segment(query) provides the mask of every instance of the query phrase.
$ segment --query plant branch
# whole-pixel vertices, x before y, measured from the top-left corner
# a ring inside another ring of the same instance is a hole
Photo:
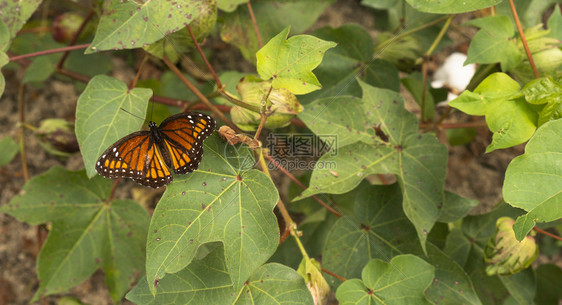
[[[260,49],[263,47],[263,43],[257,23],[251,4],[251,1],[248,1],[247,4],[248,9],[249,13],[256,35],[258,41],[258,45]]]
[[[221,112],[192,84],[166,56],[163,56],[163,60],[165,63],[192,92],[216,115],[224,122],[233,129],[239,131],[238,127],[235,125]]]
[[[254,136],[254,139],[258,139],[265,124],[268,116],[267,109],[266,110],[267,104],[267,100],[273,88],[271,85],[267,93],[264,97],[261,103],[263,105],[260,109],[260,113],[261,119],[260,124]]]
[[[219,78],[212,67],[202,50],[198,42],[189,25],[186,26],[196,47],[199,53],[203,59],[208,68],[216,82],[218,89],[222,88],[222,84]]]
[[[300,181],[284,168],[272,157],[268,155],[265,155],[265,159],[266,158],[278,169],[282,172],[300,187],[304,190],[306,189],[306,186],[300,182]],[[311,197],[314,199],[332,213],[338,217],[342,217],[343,215],[339,212],[323,201],[316,196],[314,195]]]
[[[305,249],[300,240],[300,236],[296,229],[296,225],[282,201],[279,198],[277,205],[277,207],[282,215],[285,222],[285,226],[290,230],[290,234],[294,237],[301,252],[304,258],[309,259],[309,257]],[[257,151],[259,158],[259,162],[262,170],[271,180],[271,176],[264,158],[264,149],[259,149]]]
[[[515,22],[517,27],[524,47],[535,77],[535,78],[539,78],[540,77],[533,58],[526,40],[524,32],[522,28],[521,23],[518,16],[513,0],[509,0],[509,2]]]
[[[59,48],[47,50],[40,51],[26,54],[10,57],[9,60],[11,62],[33,57],[63,52],[76,50],[85,49],[90,45],[88,44],[81,44],[83,45],[70,46]]]
[[[444,25],[437,36],[434,40],[432,44],[423,57],[422,69],[423,75],[422,89],[421,104],[421,122],[423,123],[425,120],[426,97],[427,91],[427,63],[431,55],[443,37],[450,25],[455,15],[449,15]]]
[[[147,63],[150,56],[148,53],[145,53],[145,55],[142,60],[135,77],[130,87],[132,89],[134,89],[135,88],[140,77],[140,75],[146,63]]]
[[[321,271],[330,275],[342,281],[346,281],[346,279],[330,271],[323,268],[321,268]]]
[[[562,241],[562,237],[556,235],[549,232],[545,231],[541,229],[536,226],[535,225],[533,229],[539,233],[546,235],[555,239],[560,240]]]
[[[69,46],[73,46],[75,44],[83,30],[84,30],[87,24],[93,16],[94,14],[94,10],[90,10],[88,14],[85,18],[69,44]],[[57,64],[56,68],[59,69],[63,67],[65,61],[69,54],[69,51],[65,51],[65,52]]]
[[[379,50],[383,49],[387,45],[394,42],[394,41],[410,35],[416,32],[423,30],[441,22],[450,17],[448,16],[444,16],[431,22],[415,28],[411,30],[403,32],[397,35],[390,39],[384,41],[377,45],[376,48],[375,55]]]

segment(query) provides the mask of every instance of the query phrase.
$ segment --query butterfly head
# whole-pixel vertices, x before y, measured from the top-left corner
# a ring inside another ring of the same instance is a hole
[[[157,127],[157,124],[155,122],[151,121],[150,121],[148,125],[149,128],[152,129]]]

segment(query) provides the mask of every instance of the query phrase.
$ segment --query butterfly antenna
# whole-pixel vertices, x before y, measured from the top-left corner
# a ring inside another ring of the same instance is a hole
[[[132,113],[121,107],[120,106],[120,110],[122,110],[127,113],[130,114],[135,117],[140,119],[144,121],[145,119],[138,116]]]

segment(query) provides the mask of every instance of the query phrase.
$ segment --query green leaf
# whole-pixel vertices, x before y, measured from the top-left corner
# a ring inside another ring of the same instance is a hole
[[[559,6],[557,10],[556,7],[555,7],[547,23],[547,28],[551,30],[551,31],[548,36],[555,38],[559,40],[562,40],[562,15],[561,10],[562,10]]]
[[[238,6],[239,5],[243,3],[246,3],[250,0],[217,0],[216,2],[219,9],[226,12],[233,12]]]
[[[288,26],[290,26],[295,34],[301,33],[314,24],[316,20],[334,0],[295,0],[291,1],[279,0],[274,0],[270,1],[262,1],[252,2],[252,8],[263,42],[268,41]],[[254,63],[256,62],[256,54],[259,48],[254,26],[246,5],[240,5],[233,13],[224,15],[220,34],[223,41],[230,43],[239,48],[244,58]]]
[[[562,281],[562,270],[557,265],[553,264],[542,264],[535,269],[537,281],[537,290],[535,296],[535,300],[536,304],[540,304],[557,305],[560,299],[562,299],[562,292],[559,288],[559,285]]]
[[[304,109],[298,116],[307,126],[312,131],[323,140],[327,137],[332,138],[335,136],[337,140],[335,144],[332,148],[336,150],[344,146],[361,141],[367,143],[373,143],[374,134],[368,132],[373,130],[364,125],[365,119],[363,111],[363,104],[361,100],[355,97],[349,96],[339,96],[339,97],[319,99],[307,105]]]
[[[15,37],[17,33],[23,26],[32,15],[38,7],[42,2],[41,0],[21,0],[19,1],[7,1],[3,3],[2,8],[2,20],[9,29],[10,35],[11,38]]]
[[[343,95],[347,95],[360,96],[361,90],[355,78],[361,78],[366,82],[376,87],[385,88],[398,92],[400,86],[398,74],[398,69],[391,63],[385,60],[379,59],[373,59],[374,48],[372,39],[368,32],[362,27],[355,24],[348,24],[335,28],[327,27],[319,29],[313,32],[313,35],[324,40],[333,41],[338,44],[335,48],[325,54],[325,58],[315,71],[319,81],[322,85],[323,89],[306,95],[299,99],[303,103],[325,97],[337,97]]]
[[[494,6],[502,2],[502,0],[474,0],[470,1],[458,0],[407,0],[407,3],[411,5],[415,9],[424,12],[438,14],[455,14],[473,11],[489,7]]]
[[[144,121],[136,117],[145,118],[148,101],[152,94],[151,89],[139,88],[129,90],[125,84],[119,80],[104,75],[100,75],[91,79],[86,88],[78,99],[76,113],[76,125],[75,130],[88,177],[93,177],[95,173],[95,162],[109,146],[121,138],[135,131],[139,131]],[[120,107],[135,115],[134,116],[121,110]]]
[[[96,34],[90,46],[85,53],[92,53],[104,50],[115,50],[139,48],[157,41],[169,34],[177,31],[191,22],[197,16],[201,2],[193,0],[159,1],[150,1],[146,2],[111,0],[100,20]]]
[[[38,274],[40,286],[34,297],[34,301],[41,295],[61,293],[79,284],[100,268],[105,272],[107,285],[114,303],[120,300],[135,280],[135,275],[142,272],[145,254],[144,249],[149,219],[148,213],[137,203],[129,200],[117,200],[105,202],[111,191],[111,181],[100,177],[89,180],[84,171],[72,172],[59,167],[54,167],[45,173],[31,179],[24,187],[22,194],[13,198],[11,202],[1,207],[0,211],[10,214],[20,220],[34,225],[52,221],[52,229],[42,249],[38,259]]]
[[[0,147],[2,148],[0,151],[0,166],[3,166],[7,164],[12,160],[19,150],[18,144],[10,137],[5,137],[0,140]]]
[[[260,76],[264,81],[273,78],[272,83],[274,89],[285,88],[295,94],[305,94],[320,89],[321,86],[316,77],[312,72],[320,63],[326,50],[335,47],[337,43],[322,40],[310,35],[302,35],[294,36],[288,39],[289,27],[273,38],[261,49],[257,53],[257,70]]]
[[[52,35],[46,35],[35,33],[26,33],[18,35],[14,40],[10,48],[10,51],[16,54],[25,54],[42,50],[53,49],[65,46],[53,40]],[[44,81],[54,73],[57,63],[63,54],[59,53],[57,54],[52,54],[35,57],[31,59],[31,64],[27,67],[23,81],[26,83],[33,82],[39,83]]]
[[[514,30],[511,20],[506,16],[491,16],[469,21],[464,24],[466,26],[473,26],[482,28],[472,39],[469,47],[465,64],[476,63],[482,64],[486,63],[490,64],[500,62],[502,71],[508,71],[516,67],[521,61],[523,57],[517,46],[513,40]]]
[[[423,79],[423,75],[418,72],[412,72],[407,76],[401,79],[401,82],[411,94],[417,104],[421,107],[422,101]],[[435,102],[433,96],[430,91],[431,86],[428,84],[426,84],[425,102],[425,106],[424,117],[428,119],[433,120],[435,112]]]
[[[415,239],[416,234],[414,229],[405,216],[400,206],[402,201],[398,185],[384,186],[371,186],[363,183],[361,188],[357,190],[354,207],[354,216],[345,216],[338,219],[327,237],[322,255],[324,268],[348,279],[359,277],[362,268],[372,259],[379,259],[388,261],[397,255],[411,253],[422,257],[435,267],[435,279],[427,292],[429,300],[439,303],[446,299],[448,304],[480,304],[469,278],[462,269],[445,254],[431,243],[427,243],[428,256],[425,256],[419,244]],[[339,283],[332,277],[326,278],[334,287]]]
[[[223,247],[217,247],[203,259],[194,261],[184,269],[174,274],[169,275],[158,283],[158,293],[153,297],[143,277],[136,286],[126,297],[137,304],[215,304],[219,305],[230,304],[254,304],[258,305],[279,304],[313,304],[311,296],[304,283],[304,279],[293,270],[280,264],[267,264],[260,267],[253,273],[242,288],[235,290],[230,280],[223,252]]]
[[[23,80],[24,83],[35,82],[40,82],[44,81],[50,77],[55,71],[56,67],[56,63],[60,58],[63,54],[54,54],[52,55],[42,56],[34,59],[27,69]]]
[[[313,173],[309,188],[302,193],[302,198],[321,193],[341,194],[347,192],[355,187],[368,175],[380,173],[391,173],[396,175],[402,188],[404,201],[403,205],[405,213],[416,227],[420,241],[423,247],[431,228],[439,216],[438,206],[443,202],[443,188],[447,156],[446,148],[436,140],[434,136],[427,134],[418,134],[415,115],[405,110],[400,96],[393,91],[375,88],[360,81],[363,92],[363,104],[366,121],[356,125],[379,126],[386,140],[379,139],[376,145],[357,143],[340,148],[337,155],[323,155],[320,159]],[[331,170],[337,172],[337,176],[330,173]]]
[[[513,228],[518,240],[522,240],[527,233],[532,229],[536,222],[546,222],[562,218],[562,174],[560,170],[562,166],[562,119],[548,122],[539,128],[534,136],[526,145],[524,154],[513,159],[506,171],[504,184],[502,189],[504,198],[510,205],[523,209],[529,213],[517,218]]]
[[[146,270],[151,292],[156,293],[155,283],[159,281],[168,273],[174,273],[186,267],[192,260],[199,246],[209,242],[222,241],[225,247],[226,265],[235,289],[240,289],[248,277],[273,254],[278,245],[279,231],[275,216],[272,211],[278,200],[278,193],[272,181],[262,172],[251,169],[253,162],[249,149],[245,148],[238,151],[233,147],[225,143],[215,135],[204,142],[205,152],[199,171],[177,178],[174,183],[169,185],[154,212],[148,236]]]
[[[468,214],[474,207],[478,205],[478,201],[465,198],[459,195],[449,191],[445,191],[445,198],[443,206],[438,221],[441,222],[455,222],[459,220]]]
[[[9,58],[5,52],[7,51],[10,45],[10,40],[11,42],[9,30],[5,23],[0,20],[0,69],[9,63]],[[0,97],[3,95],[5,87],[5,80],[4,75],[0,73]]]
[[[435,268],[420,258],[412,255],[402,255],[393,257],[389,263],[378,259],[371,260],[365,267],[362,272],[362,277],[363,281],[356,279],[352,279],[345,282],[339,287],[336,293],[336,297],[341,305],[350,304],[396,304],[430,304],[426,299],[423,292],[429,287],[433,279]]]
[[[518,83],[512,79],[507,74],[501,73],[493,73],[480,83],[480,85],[473,92],[467,91],[463,92],[458,98],[450,102],[450,106],[458,109],[470,115],[485,115],[487,124],[493,135],[492,143],[487,147],[486,152],[490,152],[494,150],[511,147],[522,143],[528,140],[533,134],[536,128],[536,112],[525,102],[521,98],[513,100],[514,97],[520,96]]]
[[[548,121],[562,118],[562,77],[555,77],[549,76],[542,78],[536,79],[526,84],[524,88],[521,91],[525,97],[526,101],[532,104],[546,104],[542,111],[539,114],[538,125],[540,126]]]
[[[513,298],[516,302],[516,304],[532,304],[535,296],[536,284],[535,276],[532,268],[528,268],[512,275],[506,276],[498,276],[506,288],[509,292],[511,298]]]
[[[469,253],[471,248],[471,244],[470,242],[459,228],[453,228],[447,236],[446,242],[445,246],[443,250],[446,254],[460,266],[464,266],[468,258]]]

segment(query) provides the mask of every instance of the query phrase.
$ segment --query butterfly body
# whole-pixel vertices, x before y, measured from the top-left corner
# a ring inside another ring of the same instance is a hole
[[[203,152],[203,142],[215,129],[215,121],[210,116],[200,113],[193,112],[177,114],[166,119],[158,126],[153,121],[148,124],[150,130],[136,132],[124,137],[112,145],[101,155],[96,164],[96,171],[101,175],[108,178],[116,178],[123,177],[130,178],[143,185],[157,188],[165,185],[173,181],[172,170],[177,174],[184,174],[196,170],[201,160]]]

